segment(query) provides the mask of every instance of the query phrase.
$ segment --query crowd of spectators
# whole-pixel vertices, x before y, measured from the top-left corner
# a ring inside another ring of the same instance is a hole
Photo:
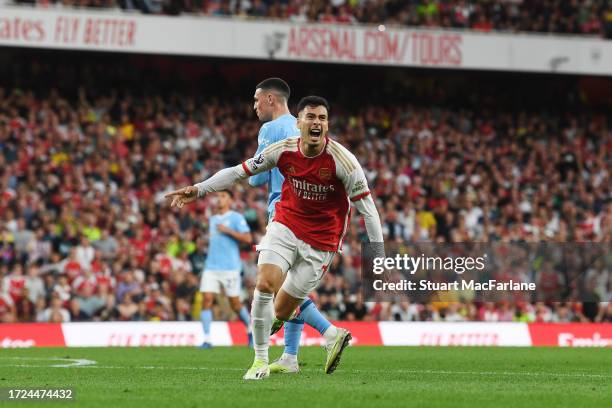
[[[170,209],[162,197],[167,191],[202,180],[223,167],[235,164],[256,151],[258,124],[249,99],[197,98],[181,93],[138,96],[128,92],[79,90],[78,95],[69,97],[54,89],[44,94],[18,87],[0,89],[0,321],[160,320],[189,320],[197,318],[200,309],[199,276],[206,256],[208,220],[214,209],[209,197],[181,210]],[[592,111],[545,115],[534,112],[485,114],[482,110],[397,103],[390,106],[367,104],[358,109],[335,106],[331,134],[359,157],[378,206],[386,241],[408,244],[416,242],[595,242],[608,245],[612,237],[612,204],[610,200],[610,152],[612,148],[612,118]],[[439,302],[419,303],[405,299],[390,303],[365,302],[360,292],[360,244],[366,237],[361,219],[353,216],[344,245],[314,297],[322,311],[334,319],[361,320],[612,321],[612,277],[609,258],[588,275],[594,292],[590,302]],[[243,213],[258,241],[266,225],[267,191],[242,185],[235,187],[235,209]],[[249,304],[256,272],[256,252],[244,247],[244,301]],[[221,299],[215,309],[218,318],[233,318]]]
[[[482,31],[529,32],[597,35],[612,38],[612,1],[605,0],[417,0],[228,0],[16,0],[17,3],[35,4],[40,7],[57,8],[101,8],[141,12],[149,14],[171,14],[192,13],[216,16],[233,16],[241,18],[263,18],[303,22],[350,24],[360,23],[415,27],[469,29]]]

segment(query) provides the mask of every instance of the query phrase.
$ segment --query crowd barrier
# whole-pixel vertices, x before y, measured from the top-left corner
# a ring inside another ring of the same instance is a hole
[[[352,346],[384,345],[389,346],[523,346],[596,347],[612,347],[612,323],[593,324],[581,323],[495,323],[473,322],[464,323],[424,322],[337,322],[338,326],[348,328],[353,336]],[[152,346],[197,346],[204,340],[200,322],[80,322],[76,323],[30,323],[0,324],[0,348],[32,347],[129,347]],[[244,326],[239,322],[214,322],[211,330],[213,344],[217,346],[235,346],[246,345],[247,339]],[[307,326],[301,338],[302,345],[323,345],[323,338],[313,329]],[[283,345],[282,331],[271,337],[271,344]]]

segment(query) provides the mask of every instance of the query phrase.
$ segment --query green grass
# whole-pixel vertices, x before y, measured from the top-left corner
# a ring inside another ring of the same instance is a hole
[[[78,401],[63,405],[91,407],[223,407],[227,406],[270,407],[333,407],[337,406],[379,408],[412,406],[419,407],[612,407],[612,351],[608,349],[525,348],[460,348],[362,347],[347,349],[337,372],[329,376],[323,373],[324,353],[322,348],[306,347],[301,348],[301,373],[296,375],[275,375],[266,380],[246,382],[241,379],[252,359],[252,351],[244,347],[220,348],[209,350],[186,348],[93,348],[69,349],[61,348],[0,350],[0,387],[73,387]],[[95,365],[84,367],[50,367],[71,362],[48,358],[86,359],[96,361]],[[277,357],[282,351],[277,348],[271,350],[271,357]],[[4,406],[15,406],[24,404],[0,402]],[[61,404],[43,403],[44,408]],[[41,403],[26,403],[30,407]]]

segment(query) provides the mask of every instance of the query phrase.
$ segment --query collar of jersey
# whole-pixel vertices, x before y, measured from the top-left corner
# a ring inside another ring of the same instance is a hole
[[[325,145],[321,152],[315,156],[306,156],[301,150],[301,138],[302,137],[298,138],[298,151],[302,157],[309,159],[313,159],[318,157],[325,152],[326,149],[329,142],[329,140],[327,136],[325,138]]]

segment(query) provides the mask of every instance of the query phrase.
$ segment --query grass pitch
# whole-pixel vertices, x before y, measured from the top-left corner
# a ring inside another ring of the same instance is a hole
[[[243,347],[220,347],[210,350],[187,348],[75,348],[17,349],[0,351],[0,388],[51,388],[70,387],[75,390],[76,402],[28,402],[26,405],[102,407],[224,407],[228,406],[269,407],[394,407],[572,407],[612,407],[612,351],[608,349],[520,348],[355,347],[347,349],[336,372],[330,376],[323,373],[325,352],[319,347],[302,347],[300,353],[302,373],[298,374],[272,375],[268,380],[244,382],[242,376],[252,361],[252,351]],[[271,357],[280,356],[281,348],[272,348]],[[0,402],[4,406],[25,405],[17,402]]]

